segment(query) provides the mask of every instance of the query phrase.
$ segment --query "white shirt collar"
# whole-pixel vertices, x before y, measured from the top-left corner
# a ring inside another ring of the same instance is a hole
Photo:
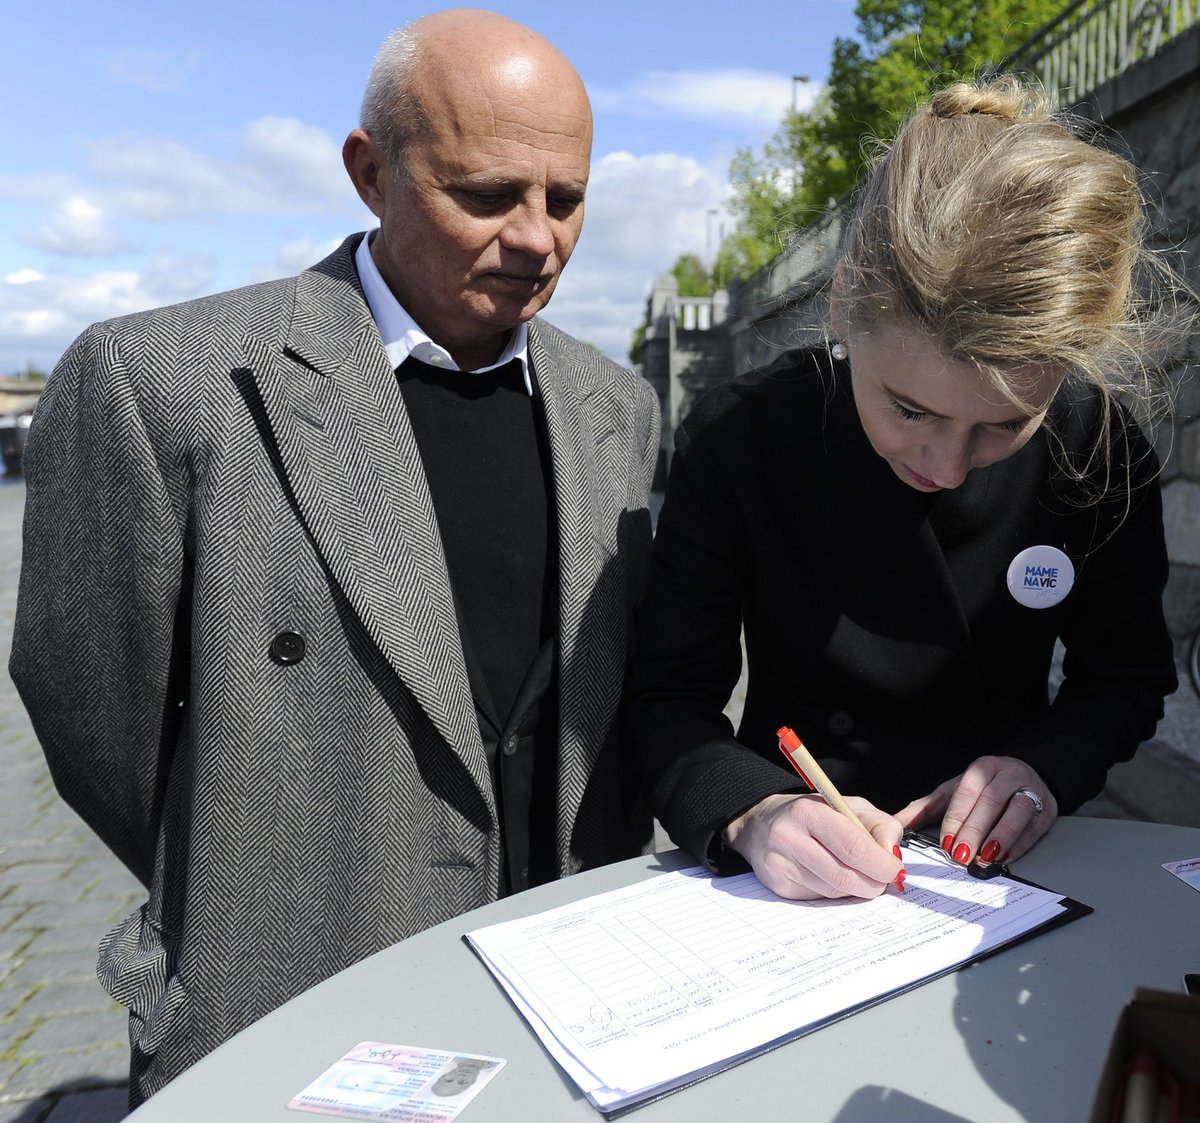
[[[364,294],[393,368],[398,367],[410,355],[421,361],[442,369],[460,370],[448,351],[430,338],[417,324],[396,298],[380,274],[369,248],[371,236],[369,232],[362,239],[355,253],[355,263]],[[533,393],[528,358],[528,323],[521,323],[513,332],[510,341],[495,363],[466,374],[482,374],[495,369],[515,358],[520,361],[525,385],[530,397]]]

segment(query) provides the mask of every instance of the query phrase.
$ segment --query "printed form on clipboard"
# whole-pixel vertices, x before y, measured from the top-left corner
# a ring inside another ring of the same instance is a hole
[[[496,978],[558,1064],[607,1118],[614,1118],[655,1099],[947,973],[1046,928],[1092,912],[1091,908],[993,867],[985,877],[951,861],[933,842],[909,835],[902,849],[908,876],[903,895],[889,893],[872,900],[788,901],[766,890],[752,873],[716,878],[697,867],[669,873],[535,915],[478,929],[463,937]]]

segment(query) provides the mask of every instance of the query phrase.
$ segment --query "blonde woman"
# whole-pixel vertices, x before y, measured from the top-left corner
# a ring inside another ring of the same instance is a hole
[[[767,886],[790,898],[877,895],[901,873],[896,845],[908,826],[934,831],[956,861],[1014,859],[1104,785],[1106,771],[1152,734],[1177,677],[1160,601],[1167,570],[1155,453],[1118,397],[1149,407],[1158,393],[1149,354],[1159,328],[1179,321],[1141,296],[1156,266],[1143,247],[1143,207],[1132,164],[1075,134],[1034,91],[1008,79],[944,90],[907,122],[861,192],[832,280],[832,346],[789,353],[774,368],[735,379],[710,392],[679,429],[626,703],[627,731],[655,811],[675,841],[719,873],[751,866]],[[874,841],[801,787],[776,746],[781,725],[793,726],[868,827]],[[739,675],[743,626],[750,679],[737,732],[721,714]],[[1052,701],[1047,683],[1058,640],[1065,644],[1064,681]]]

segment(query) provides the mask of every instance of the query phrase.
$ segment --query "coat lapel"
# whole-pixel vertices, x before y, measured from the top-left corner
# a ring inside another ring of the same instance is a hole
[[[576,821],[586,787],[604,743],[612,714],[602,712],[603,700],[612,697],[614,668],[618,676],[624,663],[624,606],[619,596],[623,582],[604,578],[605,567],[620,564],[613,546],[617,537],[604,531],[608,522],[615,526],[620,514],[608,489],[600,485],[604,467],[601,450],[608,433],[596,431],[595,419],[606,415],[595,399],[612,388],[606,381],[549,347],[536,319],[530,327],[529,352],[543,397],[553,470],[559,555],[559,693],[558,850],[562,862],[571,848],[570,825]]]
[[[446,741],[457,751],[495,813],[486,763],[467,676],[440,534],[418,447],[396,381],[359,286],[353,263],[354,238],[327,260],[298,277],[294,317],[280,345],[248,340],[249,369],[275,445],[276,467],[317,550],[368,631]]]

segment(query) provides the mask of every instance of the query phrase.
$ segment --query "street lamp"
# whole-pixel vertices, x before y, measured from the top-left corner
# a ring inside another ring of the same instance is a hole
[[[706,264],[709,275],[709,289],[711,293],[713,286],[713,279],[714,263],[712,251],[712,219],[719,214],[719,208],[709,208],[706,213]]]
[[[807,85],[810,81],[810,75],[792,75],[792,108],[793,116],[798,115],[798,90],[801,85]],[[799,163],[793,163],[793,190],[794,192],[801,176],[801,168]]]
[[[792,109],[793,113],[798,112],[798,87],[809,83],[811,79],[809,75],[792,75]]]

